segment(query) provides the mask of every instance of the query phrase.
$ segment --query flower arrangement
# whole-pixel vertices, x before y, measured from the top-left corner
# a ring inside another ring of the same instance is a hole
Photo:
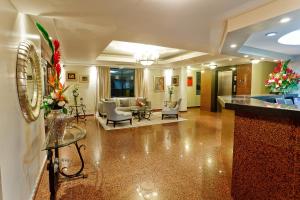
[[[170,100],[170,103],[172,99],[172,95],[174,92],[174,87],[172,86],[168,86],[169,102]]]
[[[59,51],[60,44],[58,40],[56,39],[52,40],[49,36],[48,32],[46,31],[42,25],[36,22],[36,26],[39,30],[48,44],[50,48],[52,53],[51,64],[51,71],[50,75],[48,79],[48,83],[50,86],[51,90],[50,95],[46,96],[43,101],[42,106],[43,110],[44,108],[46,117],[51,111],[51,110],[55,110],[62,109],[63,113],[67,114],[67,108],[66,110],[65,106],[68,102],[67,98],[64,96],[64,92],[69,88],[64,86],[61,82],[61,67],[59,62],[61,57],[60,50]]]
[[[277,66],[275,67],[273,72],[269,75],[269,79],[265,81],[265,86],[269,88],[271,92],[288,93],[294,90],[298,90],[298,84],[300,81],[300,74],[295,73],[292,68],[288,67],[290,60],[288,60],[284,62],[279,62]]]

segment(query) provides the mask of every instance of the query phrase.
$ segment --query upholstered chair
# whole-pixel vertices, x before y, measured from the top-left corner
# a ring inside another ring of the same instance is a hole
[[[169,105],[164,106],[164,108],[162,110],[162,120],[163,120],[165,116],[175,116],[177,119],[178,121],[178,117],[181,101],[183,99],[179,98],[177,102],[175,107],[173,107]]]
[[[116,109],[116,102],[112,101],[105,101],[107,102],[103,102],[104,108],[104,110],[107,115],[107,124],[108,126],[109,122],[112,122],[114,126],[115,127],[117,123],[124,121],[129,121],[132,126],[132,114],[130,112],[126,112],[118,111]]]

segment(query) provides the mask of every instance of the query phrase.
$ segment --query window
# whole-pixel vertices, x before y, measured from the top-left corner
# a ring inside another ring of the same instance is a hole
[[[111,76],[111,96],[114,97],[134,97],[134,84],[135,70],[133,69],[127,69],[111,68],[110,72]]]

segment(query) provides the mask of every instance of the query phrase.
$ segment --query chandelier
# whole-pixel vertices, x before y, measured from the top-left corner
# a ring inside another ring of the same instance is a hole
[[[156,62],[157,62],[158,58],[159,58],[159,54],[156,52],[150,51],[146,51],[144,52],[140,52],[135,54],[134,57],[135,58],[137,63],[139,63],[144,66],[150,66]]]

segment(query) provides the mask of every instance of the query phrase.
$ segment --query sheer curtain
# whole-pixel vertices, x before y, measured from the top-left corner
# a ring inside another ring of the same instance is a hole
[[[144,75],[144,69],[142,68],[138,68],[136,69],[135,70],[135,86],[134,84],[135,92],[135,96],[138,97],[146,97],[147,94],[145,81],[144,77],[145,73]]]
[[[110,80],[110,68],[108,67],[98,67],[98,86],[98,90],[97,88],[98,94],[98,101],[105,98],[110,98],[110,93],[111,85]]]

